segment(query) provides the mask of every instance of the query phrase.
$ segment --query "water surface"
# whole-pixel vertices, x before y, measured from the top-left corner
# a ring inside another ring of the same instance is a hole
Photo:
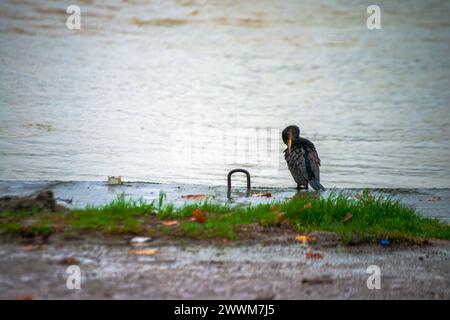
[[[253,128],[258,134],[279,130],[292,123],[300,124],[303,134],[315,142],[321,156],[323,184],[329,187],[450,187],[450,58],[450,1],[400,1],[381,3],[382,29],[370,31],[366,26],[366,1],[126,1],[80,1],[83,29],[76,31],[66,29],[66,4],[56,1],[23,1],[5,0],[0,3],[0,180],[105,180],[107,175],[122,175],[126,180],[217,185],[224,184],[227,171],[238,166],[251,170],[254,185],[282,187],[292,186],[293,182],[281,158],[282,139],[270,139],[272,157],[258,156],[257,162],[248,160],[248,152],[260,138],[252,133]],[[215,154],[234,152],[231,161]],[[186,137],[190,137],[189,148],[183,148]],[[245,135],[231,142],[233,135]]]

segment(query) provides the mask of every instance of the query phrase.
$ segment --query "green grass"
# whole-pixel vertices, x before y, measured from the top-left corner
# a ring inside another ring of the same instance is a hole
[[[0,212],[0,232],[22,236],[41,235],[47,236],[55,232],[61,232],[61,224],[66,234],[94,231],[112,235],[133,234],[181,238],[185,237],[202,239],[219,238],[237,239],[246,235],[239,231],[241,226],[256,224],[273,230],[280,226],[289,226],[293,232],[303,233],[316,230],[334,232],[341,236],[343,243],[350,243],[357,233],[363,242],[374,243],[381,239],[388,239],[396,241],[413,241],[418,238],[437,238],[450,240],[450,226],[436,220],[420,216],[411,208],[405,206],[390,198],[373,197],[366,190],[359,199],[345,194],[332,194],[326,198],[316,197],[309,194],[301,194],[289,200],[249,206],[231,206],[227,204],[217,204],[207,201],[184,205],[178,208],[169,203],[165,203],[165,194],[161,193],[158,201],[149,203],[127,199],[122,195],[107,205],[95,207],[90,206],[65,213],[27,212]],[[189,220],[196,208],[206,213],[208,220],[204,223]],[[162,220],[176,220],[180,223],[172,228],[162,225]],[[344,225],[343,220],[347,213],[351,213],[353,217]]]

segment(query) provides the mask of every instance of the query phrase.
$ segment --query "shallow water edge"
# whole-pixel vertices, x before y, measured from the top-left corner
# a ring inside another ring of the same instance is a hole
[[[158,200],[161,191],[166,194],[166,201],[180,207],[187,202],[192,202],[200,200],[186,200],[183,196],[195,194],[205,194],[210,196],[210,200],[219,203],[231,202],[237,204],[248,204],[269,203],[274,201],[285,200],[294,196],[298,192],[293,188],[252,188],[252,194],[265,193],[270,193],[271,197],[247,197],[245,187],[237,186],[232,188],[231,199],[227,199],[227,186],[212,186],[181,184],[162,184],[139,182],[125,182],[120,185],[110,186],[106,182],[94,181],[73,181],[69,182],[57,181],[0,181],[0,196],[10,195],[17,196],[33,195],[45,190],[52,190],[58,203],[70,208],[81,208],[87,205],[102,205],[110,202],[122,194],[132,199],[141,199],[148,201]],[[369,189],[372,193],[386,197],[393,197],[406,205],[414,207],[419,213],[427,217],[435,218],[450,223],[450,188],[422,189],[415,189],[399,188],[397,189]],[[321,196],[327,196],[333,192],[341,192],[353,194],[361,193],[362,189],[337,188],[321,192]]]

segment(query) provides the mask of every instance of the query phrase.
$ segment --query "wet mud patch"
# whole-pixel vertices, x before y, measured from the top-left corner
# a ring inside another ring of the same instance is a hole
[[[38,212],[66,212],[69,210],[64,207],[56,203],[52,190],[40,191],[36,196],[5,196],[0,198],[0,212],[21,212],[25,211]]]

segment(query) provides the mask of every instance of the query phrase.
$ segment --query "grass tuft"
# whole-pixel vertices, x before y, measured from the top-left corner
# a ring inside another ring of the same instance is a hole
[[[450,240],[450,229],[448,225],[437,220],[420,216],[413,208],[406,206],[391,198],[383,198],[379,196],[372,196],[366,189],[360,197],[356,198],[350,194],[334,193],[325,198],[307,193],[300,193],[290,200],[276,201],[271,203],[245,206],[213,203],[209,200],[177,207],[170,203],[165,203],[166,197],[165,193],[161,192],[157,203],[128,199],[123,194],[110,203],[102,206],[90,206],[65,213],[60,213],[10,212],[0,212],[0,232],[10,234],[40,234],[48,236],[64,227],[65,232],[98,231],[108,234],[137,234],[157,236],[188,237],[201,239],[208,238],[219,238],[238,239],[242,234],[240,227],[248,225],[257,225],[263,228],[289,227],[294,232],[328,231],[338,234],[344,243],[351,243],[357,235],[361,242],[374,243],[382,239],[388,239],[396,241],[413,240],[419,238],[437,238]],[[189,220],[194,210],[201,210],[207,217],[206,222],[202,223]],[[163,226],[162,221],[169,220],[178,220],[177,226]],[[351,220],[343,220],[351,214]]]

